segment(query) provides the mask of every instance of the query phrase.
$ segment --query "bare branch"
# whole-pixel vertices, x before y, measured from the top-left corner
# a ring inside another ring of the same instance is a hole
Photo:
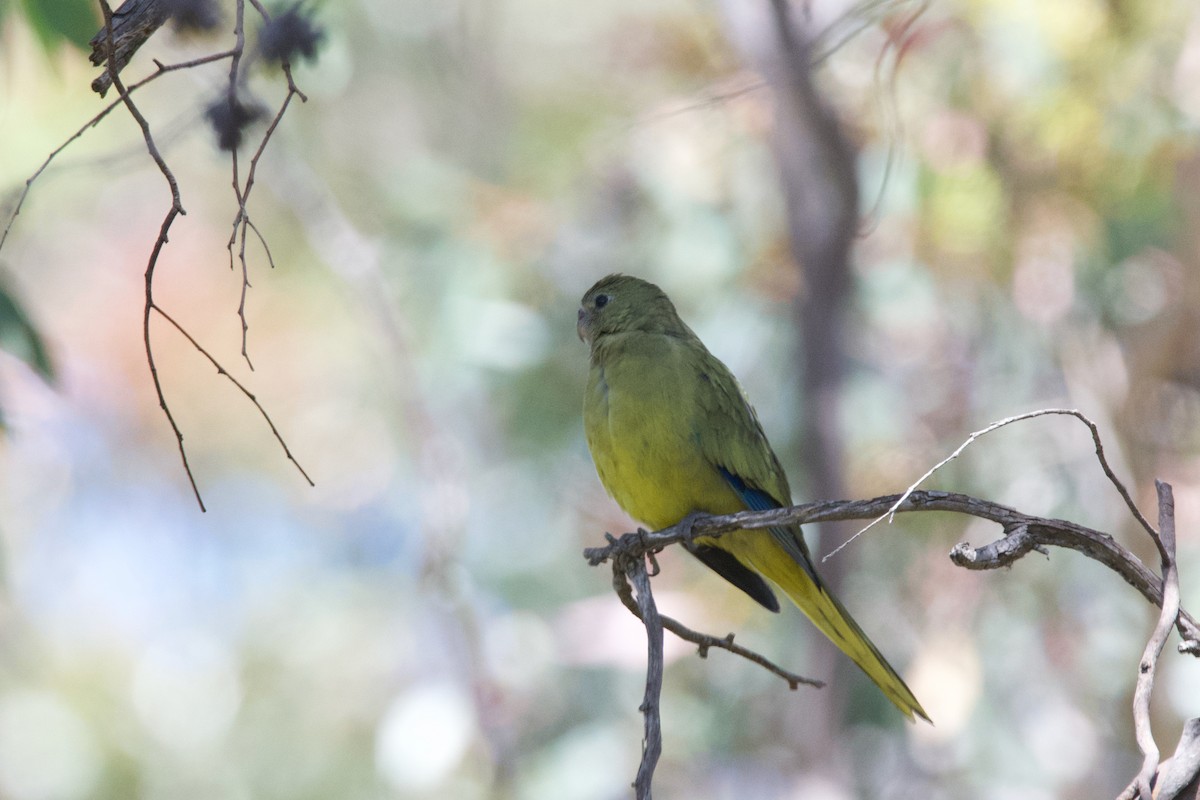
[[[33,174],[25,180],[24,185],[15,202],[0,237],[0,250],[2,250],[9,234],[34,183],[50,165],[58,155],[90,129],[95,127],[113,110],[124,103],[124,97],[118,97],[89,120],[51,152]],[[183,62],[165,65],[155,60],[157,70],[148,76],[126,87],[126,95],[131,95],[137,90],[167,73],[194,68],[232,57],[233,51],[223,51]]]
[[[232,383],[257,409],[269,427],[273,435],[288,458],[310,486],[315,484],[293,454],[266,410],[258,400],[255,394],[251,392],[228,371],[178,322],[159,306],[155,305],[154,310],[168,322],[189,341],[189,343],[215,367],[219,373]]]
[[[669,616],[661,615],[663,627],[684,640],[696,644],[698,648],[698,655],[702,658],[707,658],[708,650],[712,648],[722,649],[757,664],[787,682],[790,689],[795,690],[804,685],[819,688],[826,686],[823,681],[796,674],[780,667],[760,654],[734,643],[734,634],[730,633],[721,638],[695,631],[683,625]]]
[[[1153,528],[1137,507],[1125,486],[1115,474],[1108,463],[1096,424],[1077,409],[1048,408],[1009,417],[992,423],[984,428],[972,433],[954,452],[930,469],[900,495],[894,507],[889,509],[823,557],[822,562],[827,561],[864,533],[886,518],[890,523],[906,498],[937,471],[956,458],[973,442],[984,435],[1015,422],[1050,415],[1062,415],[1073,416],[1087,425],[1091,433],[1097,457],[1105,474],[1117,489],[1134,517],[1157,542],[1158,538]]]
[[[1152,783],[1159,766],[1160,753],[1151,730],[1150,705],[1158,659],[1180,611],[1178,572],[1175,556],[1175,525],[1173,492],[1170,485],[1156,480],[1159,508],[1159,534],[1152,534],[1162,555],[1162,567],[1164,587],[1161,613],[1140,661],[1133,702],[1136,740],[1144,756],[1142,767],[1135,779],[1120,797],[1129,799],[1152,800]]]
[[[796,674],[784,669],[758,653],[735,644],[733,632],[722,638],[696,631],[665,615],[660,615],[663,627],[682,639],[696,645],[700,658],[707,658],[708,651],[713,648],[721,649],[755,663],[784,680],[793,691],[803,684],[819,688],[825,686],[824,682]],[[647,547],[647,542],[652,535],[640,529],[637,533],[627,533],[619,540],[610,536],[610,547],[585,550],[585,556],[594,555],[600,550],[611,551],[593,561],[589,556],[589,562],[594,566],[612,558],[614,573],[614,582],[618,595],[629,610],[641,620],[641,615],[638,608],[627,595],[623,595],[620,588],[623,583],[623,565],[626,555],[635,560],[653,557],[660,548]]]
[[[252,229],[266,250],[270,266],[274,269],[274,263],[265,239],[259,230],[254,226],[247,209],[250,194],[254,186],[258,164],[272,136],[288,108],[293,97],[297,96],[307,99],[294,85],[289,69],[287,73],[289,89],[251,159],[244,186],[241,184],[236,149],[232,154],[233,176],[233,188],[238,207],[232,226],[231,237],[227,244],[230,254],[230,263],[233,268],[233,246],[240,240],[237,257],[241,267],[242,281],[238,310],[242,330],[241,341],[241,354],[253,371],[253,365],[248,354],[248,321],[246,315],[246,301],[248,291],[251,287],[245,251],[247,234],[247,229]]]
[[[795,674],[783,669],[761,655],[735,644],[733,634],[720,638],[692,630],[672,618],[660,614],[655,603],[645,562],[647,558],[653,560],[653,551],[635,555],[623,553],[613,558],[613,584],[615,592],[632,614],[643,622],[647,632],[648,650],[646,684],[643,702],[639,709],[644,717],[643,753],[634,785],[637,800],[650,800],[653,774],[661,753],[661,693],[664,669],[663,629],[669,630],[677,636],[697,645],[699,657],[706,658],[709,649],[714,647],[726,650],[756,663],[785,680],[794,691],[802,684],[822,688],[823,682]],[[646,535],[644,531],[625,535],[636,540]]]
[[[633,786],[638,800],[650,800],[653,776],[662,748],[660,703],[664,666],[663,637],[663,622],[659,614],[651,591],[649,578],[643,558],[620,559],[619,566],[614,562],[614,587],[622,601],[643,623],[646,629],[648,649],[646,683],[643,701],[639,709],[644,718],[643,754]]]
[[[206,509],[186,453],[182,431],[175,419],[166,400],[154,357],[151,336],[151,311],[157,308],[153,300],[152,288],[155,268],[162,248],[168,240],[168,232],[175,218],[182,210],[173,205],[169,210],[163,222],[144,274],[145,290],[145,301],[143,309],[143,339],[147,362],[159,404],[175,436],[181,460],[188,480],[201,511],[205,513]]]
[[[201,510],[205,508],[184,448],[182,432],[167,403],[154,358],[150,319],[156,311],[174,327],[254,404],[264,418],[287,457],[311,486],[312,481],[291,452],[271,419],[256,397],[231,375],[186,330],[155,302],[153,294],[154,273],[163,247],[168,241],[170,228],[177,216],[185,214],[175,177],[157,147],[148,122],[130,97],[133,90],[168,72],[194,67],[230,58],[229,89],[231,99],[235,95],[241,75],[240,67],[245,50],[244,19],[245,0],[235,2],[237,21],[234,48],[178,64],[165,65],[155,60],[156,72],[127,88],[118,74],[136,50],[170,15],[160,0],[127,0],[115,14],[106,0],[99,0],[105,26],[93,41],[93,63],[107,62],[106,74],[94,86],[102,95],[109,84],[117,88],[120,96],[53,152],[26,183],[0,239],[2,246],[32,184],[61,151],[120,104],[124,104],[142,131],[147,151],[167,181],[171,193],[172,205],[163,222],[146,267],[143,313],[143,336],[147,362],[159,403],[175,435],[183,465]],[[245,213],[245,203],[255,166],[294,95],[304,99],[285,64],[288,93],[252,160],[250,178],[245,190],[240,188],[236,149],[233,155],[234,190],[238,200],[242,239],[241,258],[243,265],[242,301],[239,310],[243,326],[243,356],[245,352],[245,296],[249,283],[245,262],[246,229],[252,229],[266,251],[269,263],[274,263],[265,239]],[[239,224],[234,222],[234,234],[236,238]],[[254,6],[266,14],[260,4]]]
[[[1162,581],[1110,535],[1063,520],[1034,517],[1002,505],[960,494],[909,490],[903,494],[858,501],[829,501],[759,512],[743,512],[720,516],[691,515],[673,526],[651,534],[641,530],[618,537],[607,535],[608,545],[584,550],[584,556],[592,566],[612,561],[614,587],[628,609],[645,623],[649,644],[646,692],[641,710],[645,716],[646,734],[641,765],[635,785],[638,798],[650,798],[650,783],[661,748],[659,708],[662,680],[662,629],[698,644],[702,658],[710,646],[722,647],[759,664],[786,679],[793,690],[802,682],[820,687],[821,683],[787,673],[755,653],[734,647],[732,634],[723,639],[696,633],[668,617],[661,616],[654,605],[645,561],[671,544],[690,544],[696,537],[717,538],[730,532],[813,522],[869,518],[909,511],[955,511],[998,523],[1004,531],[1004,538],[978,549],[960,543],[950,554],[954,563],[974,570],[1006,566],[1031,551],[1048,554],[1048,545],[1073,549],[1110,567],[1163,611],[1140,664],[1135,700],[1136,735],[1146,757],[1140,774],[1118,800],[1151,800],[1150,783],[1159,767],[1159,752],[1149,731],[1149,702],[1157,659],[1173,625],[1186,640],[1180,651],[1196,654],[1200,647],[1200,626],[1180,608],[1175,551],[1174,512],[1170,486],[1158,481],[1161,534],[1150,529],[1164,555]],[[1200,757],[1200,724],[1195,721],[1192,739],[1182,738],[1175,756],[1168,760],[1172,785],[1186,788],[1197,781]],[[1162,800],[1184,796],[1179,792],[1156,795]],[[636,586],[636,600],[628,581]]]
[[[1186,722],[1175,752],[1172,756],[1160,764],[1155,785],[1158,800],[1182,800],[1200,796],[1200,718],[1192,718]]]
[[[159,256],[168,239],[170,228],[177,216],[186,214],[181,202],[177,181],[155,144],[149,124],[136,105],[118,75],[119,65],[114,57],[113,14],[107,0],[100,0],[107,36],[108,61],[107,72],[122,101],[141,129],[147,150],[166,180],[171,194],[172,204],[164,219],[148,260],[144,275],[143,338],[147,362],[159,403],[175,436],[184,469],[202,512],[206,510],[187,456],[183,441],[183,434],[168,406],[154,359],[151,335],[150,316],[155,304],[153,298],[153,280]]]
[[[1069,521],[1032,516],[1003,505],[957,493],[912,490],[906,498],[896,495],[851,501],[825,501],[759,512],[749,511],[720,516],[699,516],[658,532],[612,540],[607,546],[585,549],[584,556],[594,566],[619,554],[656,551],[675,543],[691,541],[697,536],[716,537],[738,530],[827,521],[871,519],[881,514],[921,511],[949,511],[989,520],[1001,526],[1006,538],[976,549],[962,543],[949,554],[956,565],[971,569],[992,569],[1007,566],[1028,552],[1053,546],[1077,551],[1113,570],[1155,606],[1162,606],[1162,580],[1130,551],[1107,534]],[[1185,645],[1190,642],[1200,642],[1200,627],[1190,615],[1181,610],[1177,626],[1186,643],[1180,651],[1196,652]]]
[[[230,254],[230,267],[234,268],[234,245],[238,245],[237,260],[240,264],[242,281],[237,312],[241,327],[241,355],[252,371],[254,367],[248,353],[248,321],[246,311],[247,294],[251,287],[246,251],[247,230],[252,228],[267,252],[270,267],[275,267],[265,239],[253,224],[246,208],[255,182],[258,164],[271,138],[287,110],[293,97],[299,97],[302,102],[307,102],[307,97],[296,85],[288,61],[281,63],[287,82],[288,90],[279,108],[269,124],[251,160],[243,186],[236,147],[231,151],[232,181],[235,199],[238,205],[227,247]],[[236,96],[240,79],[241,58],[245,44],[244,3],[238,3],[235,30],[237,54],[231,64],[228,91],[231,104]],[[262,4],[251,0],[251,4],[267,23],[271,21],[270,15]]]
[[[182,206],[176,179],[160,153],[151,133],[149,123],[133,101],[118,75],[116,67],[112,60],[113,46],[113,18],[112,11],[107,0],[99,0],[105,19],[105,24],[108,34],[108,49],[109,55],[108,72],[113,84],[118,90],[121,100],[126,106],[130,114],[141,128],[148,152],[167,181],[171,192],[173,204],[178,214],[187,214]]]

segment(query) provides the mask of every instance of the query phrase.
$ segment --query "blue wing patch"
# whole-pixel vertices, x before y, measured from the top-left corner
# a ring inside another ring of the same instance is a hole
[[[742,478],[723,467],[718,467],[719,472],[726,481],[736,492],[750,510],[763,511],[781,507],[781,503],[766,492],[748,485]]]
[[[816,572],[810,556],[798,528],[772,527],[770,531],[774,537],[804,570],[818,587],[824,586]],[[723,467],[718,467],[719,472],[725,480],[735,491],[750,510],[763,511],[783,507],[781,503],[766,492],[750,485],[742,478]]]

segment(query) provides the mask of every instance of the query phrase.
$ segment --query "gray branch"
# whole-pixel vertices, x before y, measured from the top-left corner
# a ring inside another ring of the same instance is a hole
[[[1067,521],[1028,515],[1007,506],[957,493],[913,490],[895,509],[897,513],[920,511],[943,511],[964,514],[999,524],[1004,538],[975,548],[964,542],[950,550],[951,561],[967,569],[981,570],[1006,567],[1031,551],[1046,553],[1049,546],[1073,550],[1112,569],[1156,607],[1162,607],[1163,580],[1109,534]],[[844,520],[870,520],[888,513],[902,496],[892,495],[867,500],[818,502],[759,512],[743,512],[720,516],[697,516],[655,533],[642,532],[611,539],[608,545],[583,551],[590,564],[597,565],[617,556],[640,557],[676,543],[689,542],[697,536],[716,537],[741,529],[758,529],[782,525]],[[1200,656],[1200,626],[1192,616],[1181,610],[1176,625],[1184,641],[1179,650]]]

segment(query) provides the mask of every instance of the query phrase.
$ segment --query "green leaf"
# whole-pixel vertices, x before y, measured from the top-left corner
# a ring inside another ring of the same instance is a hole
[[[82,50],[89,50],[89,42],[99,29],[100,21],[95,3],[90,0],[22,0],[21,5],[29,24],[40,40],[45,50],[51,51],[64,41]]]
[[[0,286],[0,347],[25,361],[48,381],[54,379],[54,369],[47,352],[43,338],[34,326],[18,301],[5,287]]]

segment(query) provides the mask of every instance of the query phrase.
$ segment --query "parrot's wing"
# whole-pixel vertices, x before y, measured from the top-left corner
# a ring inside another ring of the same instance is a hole
[[[713,465],[750,510],[766,510],[792,505],[786,476],[754,411],[731,372],[716,357],[705,351],[697,395],[701,412],[694,438],[706,460]],[[803,569],[817,586],[822,585],[798,526],[777,526],[770,529],[774,538]]]
[[[798,527],[774,526],[769,529],[774,538],[783,548],[804,570],[816,586],[821,587],[822,582],[817,574],[805,541],[800,533]],[[747,505],[748,509],[759,511],[784,507],[783,503],[777,501],[768,493],[749,484],[739,476],[722,467],[720,471],[726,482],[730,484]]]

